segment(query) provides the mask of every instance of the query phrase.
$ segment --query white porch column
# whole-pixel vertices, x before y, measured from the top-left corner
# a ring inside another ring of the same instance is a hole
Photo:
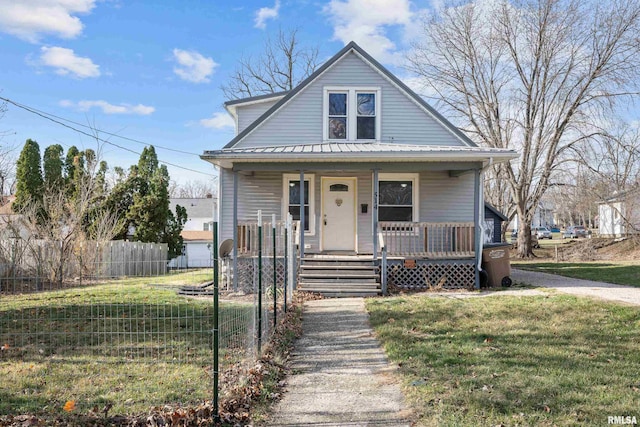
[[[305,200],[304,171],[301,168],[300,173],[300,225],[300,256],[301,262],[304,257],[304,249],[305,247],[304,243],[305,231],[305,208],[304,210],[305,204],[304,202]]]
[[[481,176],[482,172],[479,168],[474,170],[474,222],[475,254],[475,288],[480,290],[480,272],[482,256],[482,238],[480,222],[480,211],[481,199],[483,190]]]
[[[373,169],[373,193],[372,216],[372,226],[373,248],[373,256],[374,262],[378,257],[378,240],[377,236],[378,228],[378,210],[379,188],[379,182],[378,169]]]
[[[238,290],[238,245],[238,172],[233,170],[233,244],[233,287],[234,291]]]

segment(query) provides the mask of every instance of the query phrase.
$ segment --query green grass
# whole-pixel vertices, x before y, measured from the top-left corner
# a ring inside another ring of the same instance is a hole
[[[0,414],[60,414],[66,401],[75,400],[79,412],[85,412],[96,406],[102,408],[107,401],[115,405],[110,413],[131,414],[143,412],[153,405],[197,403],[212,397],[211,369],[212,353],[213,306],[210,299],[195,299],[178,296],[174,291],[179,284],[194,284],[206,281],[210,273],[173,274],[165,277],[126,279],[85,287],[33,294],[2,296],[0,302],[0,350]],[[253,309],[251,304],[223,303],[220,307],[221,340],[223,364],[236,362],[238,353],[230,349],[235,344],[244,345]]]
[[[419,425],[459,426],[532,425],[541,426],[606,425],[609,415],[640,415],[640,379],[638,375],[638,355],[640,351],[640,312],[637,308],[560,295],[551,295],[544,297],[497,297],[461,299],[437,298],[418,296],[366,300],[372,323],[390,359],[399,366],[404,392],[419,417]]]
[[[640,287],[640,262],[635,261],[607,261],[570,263],[564,262],[557,263],[553,262],[536,262],[518,261],[512,260],[511,265],[516,268],[535,271],[539,271],[559,275],[576,278],[631,286]]]

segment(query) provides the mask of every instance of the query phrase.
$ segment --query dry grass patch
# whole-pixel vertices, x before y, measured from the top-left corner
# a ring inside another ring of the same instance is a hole
[[[606,424],[609,415],[640,415],[640,379],[637,368],[640,351],[640,309],[568,296],[552,295],[537,297],[507,297],[456,299],[417,296],[367,300],[367,307],[371,315],[371,321],[391,360],[400,366],[405,392],[420,418],[420,425],[458,426],[463,425],[493,426],[498,425],[547,425]]]

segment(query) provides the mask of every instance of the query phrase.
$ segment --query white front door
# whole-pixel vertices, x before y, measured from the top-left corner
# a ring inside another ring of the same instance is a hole
[[[356,237],[356,178],[332,178],[322,177],[322,228],[323,250],[332,250],[355,251]]]

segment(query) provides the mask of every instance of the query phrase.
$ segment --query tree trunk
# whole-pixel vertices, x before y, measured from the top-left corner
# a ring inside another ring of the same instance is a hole
[[[516,258],[530,258],[535,256],[532,250],[531,227],[531,220],[527,214],[523,202],[517,204],[517,212],[519,220],[518,223],[517,247]]]

